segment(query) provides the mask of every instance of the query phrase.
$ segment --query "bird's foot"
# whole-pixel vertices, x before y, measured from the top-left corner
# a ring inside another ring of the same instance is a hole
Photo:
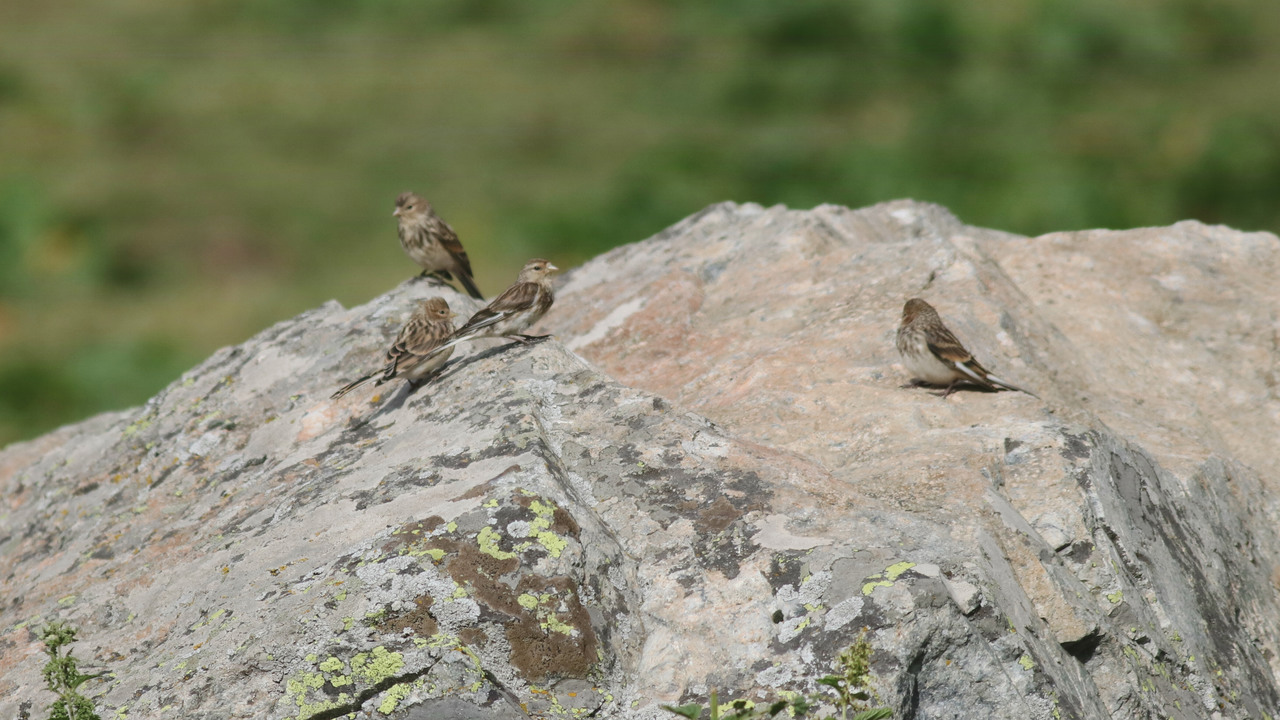
[[[432,280],[441,285],[448,285],[448,274],[441,271],[431,271],[425,270],[415,277],[415,280]]]

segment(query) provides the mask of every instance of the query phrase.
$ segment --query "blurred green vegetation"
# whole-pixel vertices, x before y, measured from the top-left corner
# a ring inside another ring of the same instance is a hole
[[[826,202],[860,206],[904,196],[946,204],[967,222],[1023,233],[1164,224],[1188,217],[1250,229],[1280,230],[1280,5],[1269,0],[1010,0],[985,4],[948,0],[840,1],[508,0],[199,0],[187,4],[155,0],[6,0],[0,8],[0,443],[31,436],[93,412],[138,403],[211,352],[332,297],[348,305],[365,301],[416,272],[397,246],[390,210],[396,193],[411,188],[427,196],[460,232],[487,293],[501,291],[529,255],[550,256],[563,268],[624,242],[639,240],[712,202],[728,199],[805,207]]]

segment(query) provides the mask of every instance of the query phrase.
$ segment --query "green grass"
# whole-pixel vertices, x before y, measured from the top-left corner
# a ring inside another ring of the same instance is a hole
[[[1280,7],[1265,0],[1021,0],[985,5],[950,0],[737,2],[443,0],[212,2],[6,0],[0,14],[0,443],[31,436],[96,411],[140,402],[208,353],[329,298],[359,304],[415,272],[395,243],[391,203],[404,188],[424,193],[460,232],[486,293],[500,292],[528,256],[541,255],[566,268],[615,245],[640,239],[708,204],[727,199],[806,207],[825,202],[859,206],[905,196],[946,204],[968,222],[1024,233],[1166,224],[1189,216],[1248,229],[1280,229],[1280,48],[1268,41],[1280,30]]]

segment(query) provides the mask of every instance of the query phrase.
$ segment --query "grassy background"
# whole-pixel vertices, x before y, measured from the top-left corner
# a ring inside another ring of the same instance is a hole
[[[1066,229],[1164,224],[1189,217],[1251,229],[1280,230],[1280,4],[1270,0],[1007,0],[989,4],[946,0],[711,0],[695,3],[666,0],[192,0],[5,0],[0,6],[0,445],[100,411],[139,403],[207,354],[327,299],[359,304],[415,273],[395,242],[392,202],[404,188],[425,194],[462,235],[487,294],[503,289],[525,258],[541,254],[565,268],[617,244],[638,240],[710,203],[727,199],[806,207],[825,202],[859,206],[904,196],[946,204],[967,222],[1029,234]]]

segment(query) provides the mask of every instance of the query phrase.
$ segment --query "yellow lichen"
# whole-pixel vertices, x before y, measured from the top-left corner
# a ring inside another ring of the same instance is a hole
[[[399,683],[388,689],[384,695],[383,700],[378,706],[378,710],[384,714],[390,714],[396,709],[401,701],[409,695],[411,689],[409,685],[405,683]]]
[[[890,566],[885,571],[885,576],[891,581],[895,580],[904,572],[916,566],[914,562],[903,561]]]
[[[480,531],[477,537],[477,541],[481,552],[501,560],[513,558],[517,556],[515,553],[504,551],[499,548],[498,543],[499,535],[489,526],[485,526]]]
[[[867,582],[862,589],[862,593],[865,597],[871,595],[875,588],[880,587],[891,587],[893,583],[886,580]]]
[[[397,674],[405,665],[402,654],[397,652],[391,652],[382,646],[377,646],[369,653],[361,653],[352,658],[351,663],[352,674],[361,676],[368,682],[375,685]]]

